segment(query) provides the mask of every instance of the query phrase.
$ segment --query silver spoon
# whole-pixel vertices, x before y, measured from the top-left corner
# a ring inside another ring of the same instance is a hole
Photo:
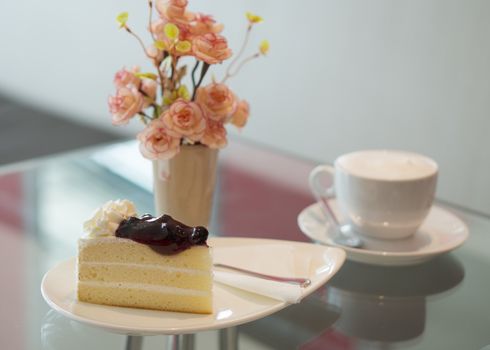
[[[335,215],[330,206],[328,202],[328,198],[317,194],[313,192],[316,200],[319,202],[326,217],[327,221],[331,224],[334,235],[332,239],[336,244],[355,248],[359,248],[363,246],[363,241],[359,237],[352,234],[351,227],[347,224],[341,225]]]
[[[215,262],[214,267],[224,268],[236,271],[245,274],[252,276],[261,278],[278,282],[282,282],[287,283],[298,285],[302,288],[305,288],[311,284],[311,280],[306,278],[282,277],[269,275],[248,270],[224,264],[216,263]]]
[[[351,225],[341,225],[336,217],[329,204],[329,198],[334,197],[334,186],[331,185],[334,181],[335,168],[329,165],[319,165],[310,172],[309,179],[310,190],[318,203],[319,201],[326,219],[330,224],[333,231],[332,241],[338,245],[356,248],[363,246],[363,241],[358,237],[352,234]],[[329,186],[325,186],[325,182],[329,183]]]

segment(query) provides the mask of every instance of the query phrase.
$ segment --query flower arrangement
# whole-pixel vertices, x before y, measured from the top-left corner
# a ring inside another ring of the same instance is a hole
[[[211,65],[219,64],[233,56],[225,37],[220,34],[224,26],[216,22],[210,15],[190,12],[187,8],[188,0],[157,0],[156,4],[149,0],[149,22],[148,29],[153,43],[147,47],[140,37],[128,25],[128,12],[121,13],[117,18],[120,27],[136,38],[155,68],[157,73],[143,72],[137,67],[130,69],[122,69],[116,73],[114,80],[116,95],[109,97],[109,107],[114,125],[126,125],[134,116],[139,116],[145,127],[137,136],[143,156],[149,159],[170,159],[178,153],[182,145],[200,144],[213,148],[223,148],[227,143],[227,133],[224,125],[230,123],[241,129],[246,123],[249,115],[249,105],[247,101],[239,99],[225,83],[231,77],[237,74],[246,63],[268,53],[269,45],[266,40],[262,41],[256,53],[242,59],[253,25],[262,22],[261,17],[250,13],[246,14],[248,24],[244,42],[238,53],[228,66],[223,78],[219,82],[213,77],[212,82],[205,86],[200,86]],[[190,74],[191,90],[182,82],[188,72],[185,60],[195,60]],[[153,13],[156,8],[158,19],[153,20]]]

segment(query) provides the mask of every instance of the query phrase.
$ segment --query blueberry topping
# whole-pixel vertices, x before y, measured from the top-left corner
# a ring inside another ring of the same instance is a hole
[[[151,248],[163,254],[172,254],[189,248],[194,245],[206,245],[206,241],[208,236],[208,232],[206,228],[201,226],[195,227],[188,226],[174,219],[168,215],[163,215],[160,217],[154,217],[149,214],[144,214],[141,218],[131,217],[122,221],[116,231],[116,236],[122,238],[128,238],[141,243],[149,245]]]
[[[192,233],[189,238],[191,244],[201,244],[205,243],[207,239],[208,233],[207,229],[201,226],[199,226],[194,228]]]
[[[160,229],[161,235],[161,239],[165,239],[170,235],[169,230],[167,226],[167,223],[161,223]]]
[[[175,235],[179,238],[185,239],[188,238],[189,234],[188,230],[187,230],[180,225],[178,223],[175,227]]]
[[[146,213],[141,216],[141,220],[145,220],[145,221],[150,219],[155,218],[150,214]]]

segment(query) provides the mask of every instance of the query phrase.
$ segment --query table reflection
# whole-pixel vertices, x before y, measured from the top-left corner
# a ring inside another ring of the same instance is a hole
[[[460,284],[464,278],[464,269],[460,261],[451,256],[443,256],[420,265],[404,267],[389,267],[373,266],[351,262],[347,262],[338,274],[329,283],[327,293],[327,302],[340,308],[340,316],[334,327],[336,331],[346,336],[363,340],[382,342],[397,342],[415,339],[424,333],[426,316],[426,297],[450,291]]]
[[[339,309],[333,305],[325,303],[321,297],[322,289],[320,291],[302,300],[301,304],[294,304],[268,317],[246,324],[239,326],[240,335],[244,334],[251,336],[262,344],[270,348],[277,349],[295,349],[299,348],[303,349],[302,345],[310,340],[318,337],[326,330],[330,329],[340,316]],[[321,346],[320,349],[328,349],[328,347]]]
[[[69,319],[65,317],[53,310],[49,310],[45,315],[42,322],[40,331],[42,350],[60,350],[69,349],[74,350],[91,349],[124,349],[126,338],[124,335],[111,334],[111,336],[106,336],[110,333],[95,327],[91,327]]]

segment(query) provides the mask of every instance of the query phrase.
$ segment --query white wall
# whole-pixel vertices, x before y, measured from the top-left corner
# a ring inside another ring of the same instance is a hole
[[[244,12],[250,10],[261,14],[267,21],[257,27],[254,45],[266,36],[271,42],[271,53],[267,59],[251,63],[231,84],[237,93],[251,102],[253,115],[242,136],[319,161],[332,161],[338,154],[362,148],[399,148],[425,153],[438,161],[441,169],[438,197],[490,214],[490,141],[487,136],[490,130],[490,2],[483,0],[334,0],[330,1],[314,0],[301,1],[259,0],[190,0],[191,9],[212,13],[226,25],[225,33],[234,49],[239,46],[243,34]],[[145,25],[147,8],[144,1],[117,0],[79,2],[26,0],[21,2],[4,1],[0,3],[0,91],[36,104],[41,107],[58,111],[68,117],[111,128],[106,104],[107,96],[112,93],[112,75],[119,68],[145,62],[136,42],[125,33],[117,30],[114,18],[119,11],[129,10],[131,23],[142,32]],[[120,132],[134,133],[141,126],[134,124]]]

